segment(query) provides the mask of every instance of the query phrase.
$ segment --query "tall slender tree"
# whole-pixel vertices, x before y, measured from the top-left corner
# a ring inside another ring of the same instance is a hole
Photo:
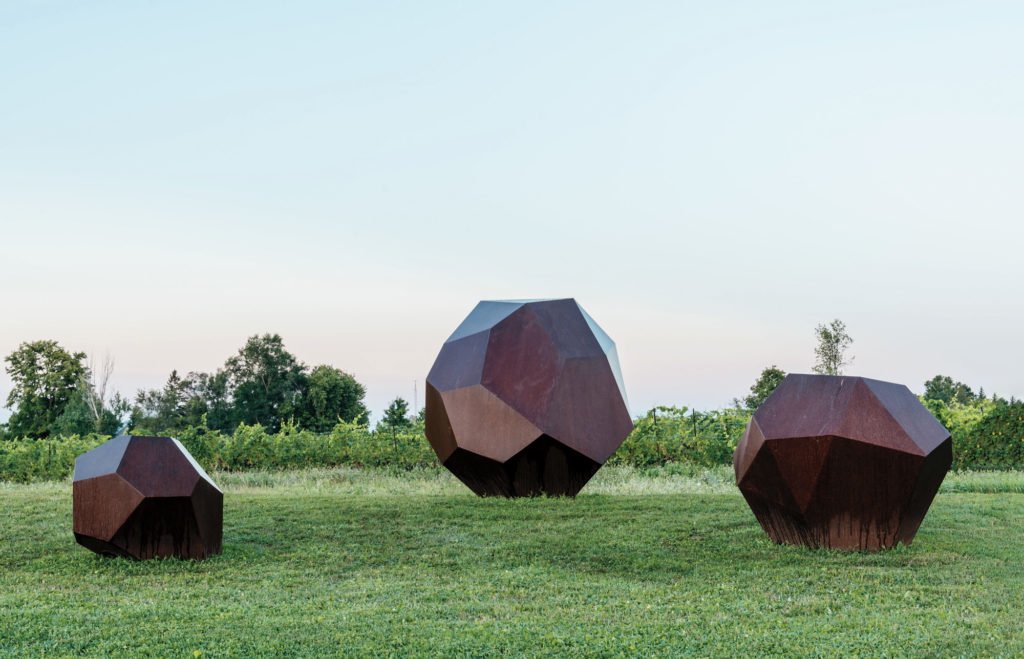
[[[846,331],[845,322],[835,318],[830,324],[819,324],[815,329],[817,344],[815,349],[816,361],[813,371],[820,374],[843,375],[843,367],[853,362],[853,356],[847,358],[846,353],[853,340]]]

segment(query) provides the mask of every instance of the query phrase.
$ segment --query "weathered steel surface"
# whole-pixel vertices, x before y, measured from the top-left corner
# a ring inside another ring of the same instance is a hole
[[[632,425],[614,343],[573,299],[480,302],[442,347],[426,381],[426,435],[442,463],[477,494],[506,496],[575,495],[629,434]]]
[[[76,541],[99,554],[142,559],[173,556],[189,559],[201,559],[221,552],[223,495],[207,474],[177,440],[166,437],[119,436],[76,458],[73,482],[73,529]]]
[[[950,434],[905,386],[859,377],[789,374],[754,414],[734,454],[734,469],[740,490],[766,533],[778,543],[845,549],[875,550],[911,542],[952,461]]]

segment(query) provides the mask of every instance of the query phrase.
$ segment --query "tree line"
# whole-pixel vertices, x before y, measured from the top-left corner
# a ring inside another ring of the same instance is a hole
[[[5,404],[14,411],[0,434],[11,437],[45,438],[54,435],[114,434],[129,428],[136,432],[171,434],[202,424],[219,431],[232,432],[241,424],[260,425],[275,433],[286,420],[315,432],[327,432],[339,422],[368,422],[364,386],[350,374],[326,364],[309,367],[287,351],[279,334],[254,335],[215,372],[171,373],[164,387],[138,391],[133,400],[108,391],[114,361],[108,358],[98,365],[89,362],[85,353],[68,351],[55,341],[45,340],[23,343],[4,360],[13,385]]]
[[[13,385],[5,403],[14,411],[6,425],[0,425],[0,439],[18,437],[39,438],[90,434],[111,435],[127,430],[140,434],[175,435],[195,426],[230,434],[243,425],[258,425],[275,434],[285,422],[315,433],[329,433],[339,422],[369,424],[364,386],[348,373],[330,365],[307,366],[287,350],[279,334],[268,334],[250,336],[242,347],[213,373],[172,371],[163,387],[138,391],[132,400],[108,389],[114,360],[107,358],[96,364],[82,352],[70,352],[51,339],[24,343],[4,359]],[[978,392],[946,375],[938,375],[924,383],[923,398],[941,421],[956,422],[967,408],[978,410],[1015,402]],[[854,359],[847,352],[853,341],[841,319],[815,327],[815,373],[839,375]],[[760,406],[787,374],[773,364],[764,369],[745,397],[733,399],[734,410],[751,412]],[[392,439],[422,418],[422,409],[414,419],[405,400],[397,397],[386,410],[377,428],[389,431]]]
[[[215,469],[286,468],[347,465],[410,469],[438,466],[424,434],[423,413],[411,417],[406,400],[395,399],[375,428],[370,429],[363,400],[364,388],[349,375],[330,366],[307,367],[286,351],[278,335],[254,336],[215,373],[172,373],[164,387],[140,391],[132,401],[106,391],[113,363],[109,358],[96,366],[82,353],[69,353],[50,340],[24,344],[7,358],[7,369],[16,385],[7,402],[16,409],[0,447],[0,479],[25,481],[67,477],[75,456],[94,447],[122,428],[137,434],[170,434],[178,437],[203,465]],[[702,412],[684,407],[658,406],[635,419],[635,429],[608,462],[662,470],[673,465],[727,465],[751,415],[787,374],[775,364],[764,369],[745,397],[735,399],[732,408]],[[1024,469],[1024,402],[984,393],[943,374],[924,382],[923,402],[953,436],[954,469]],[[852,342],[840,320],[818,327],[815,372],[839,375],[852,359],[845,353]]]

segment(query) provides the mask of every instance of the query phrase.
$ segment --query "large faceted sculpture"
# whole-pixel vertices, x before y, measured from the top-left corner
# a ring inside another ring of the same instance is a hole
[[[842,549],[875,550],[911,543],[952,461],[951,435],[905,386],[859,377],[790,374],[754,413],[733,457],[738,486],[765,532],[778,543]]]
[[[201,559],[221,553],[223,494],[178,440],[166,437],[119,436],[76,458],[73,479],[73,530],[77,542],[99,554],[141,559],[173,556],[185,559]]]
[[[614,343],[573,299],[524,301],[482,301],[445,342],[426,380],[426,436],[443,464],[478,495],[531,496],[542,494],[574,496],[630,433],[632,425]]]

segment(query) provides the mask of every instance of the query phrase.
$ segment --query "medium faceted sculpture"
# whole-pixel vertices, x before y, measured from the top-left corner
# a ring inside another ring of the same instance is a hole
[[[73,481],[73,528],[76,541],[96,553],[139,559],[174,556],[186,559],[201,559],[221,552],[223,494],[178,440],[167,437],[119,436],[76,458]]]
[[[911,542],[952,462],[951,435],[905,386],[859,377],[790,374],[754,413],[734,454],[734,468],[740,490],[766,533],[776,542],[837,549],[877,550]]]
[[[441,462],[478,495],[529,496],[541,494],[574,496],[633,430],[614,343],[572,298],[556,300],[480,302],[444,344],[427,378],[425,431]]]

